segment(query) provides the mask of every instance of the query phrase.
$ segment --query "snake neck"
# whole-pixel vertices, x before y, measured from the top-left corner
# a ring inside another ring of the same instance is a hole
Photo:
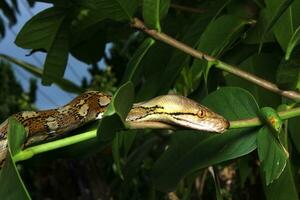
[[[65,105],[56,109],[53,109],[41,111],[25,111],[12,115],[24,126],[27,135],[24,144],[25,147],[33,144],[42,142],[54,139],[60,137],[73,130],[79,127],[88,122],[101,118],[111,100],[111,96],[95,91],[90,91],[84,93]],[[0,125],[0,141],[7,140],[8,122],[7,120]]]

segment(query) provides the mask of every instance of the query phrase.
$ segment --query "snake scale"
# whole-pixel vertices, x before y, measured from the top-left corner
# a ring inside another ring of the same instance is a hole
[[[128,114],[126,121],[131,128],[169,128],[175,126],[180,126],[199,130],[223,133],[229,126],[229,122],[223,117],[217,114],[206,107],[192,100],[182,96],[170,94],[156,97],[150,100],[134,104]],[[111,96],[97,91],[88,91],[77,97],[64,106],[49,110],[39,111],[24,111],[13,115],[25,128],[27,134],[26,141],[24,141],[24,148],[30,145],[55,139],[89,122],[101,119],[108,106],[111,101]],[[8,149],[7,135],[8,127],[8,119],[0,125],[0,170],[4,162]]]

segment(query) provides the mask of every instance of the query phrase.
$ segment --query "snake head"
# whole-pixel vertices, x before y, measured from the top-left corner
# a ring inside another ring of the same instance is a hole
[[[206,107],[194,101],[183,96],[170,94],[168,95],[159,96],[148,101],[143,102],[135,104],[132,109],[128,115],[127,120],[136,123],[142,123],[157,122],[162,123],[189,128],[197,130],[213,132],[221,133],[229,128],[229,122],[225,118]]]

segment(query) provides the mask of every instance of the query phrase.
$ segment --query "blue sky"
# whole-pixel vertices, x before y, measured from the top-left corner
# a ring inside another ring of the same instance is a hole
[[[36,53],[32,56],[25,56],[31,51],[29,50],[23,49],[15,45],[14,42],[16,35],[20,30],[25,23],[32,17],[32,14],[35,14],[45,9],[52,5],[38,2],[31,10],[27,4],[26,0],[19,0],[19,5],[20,13],[18,16],[18,23],[11,28],[12,29],[7,28],[5,37],[0,43],[0,52],[17,58],[33,64],[37,66],[42,67],[45,58],[45,54],[41,53]],[[37,98],[36,105],[38,109],[46,109],[53,108],[66,103],[76,96],[75,95],[66,93],[59,88],[54,85],[50,87],[46,87],[41,85],[40,81],[42,80],[38,79],[38,85]],[[69,57],[68,66],[64,76],[64,78],[68,79],[79,85],[80,85],[81,79],[84,77],[90,78],[87,70],[90,66],[86,65],[86,64],[79,61],[72,57]],[[32,75],[23,70],[17,66],[14,66],[13,68],[18,81],[22,84],[23,88],[27,91],[29,87],[28,80]],[[103,62],[100,63],[103,65]]]

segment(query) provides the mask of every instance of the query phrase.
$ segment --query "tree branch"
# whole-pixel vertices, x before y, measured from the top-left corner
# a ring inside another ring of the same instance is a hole
[[[253,127],[258,126],[264,124],[259,118],[255,117],[256,118],[242,119],[243,120],[230,121],[230,128],[234,129],[239,128]],[[295,108],[284,111],[278,112],[278,114],[282,120],[284,120],[295,117],[300,116],[300,107]]]
[[[29,159],[35,155],[45,152],[53,150],[67,146],[92,139],[96,137],[97,137],[97,129],[95,129],[90,131],[76,135],[57,140],[43,144],[37,145],[23,150],[17,154],[13,158],[15,162]],[[244,119],[242,120],[230,121],[230,129],[243,128],[259,126],[265,124],[257,117],[253,117],[255,118]],[[285,120],[293,117],[300,116],[300,107],[295,108],[284,111],[278,112],[278,115],[282,118],[280,119]],[[165,128],[169,129],[170,128],[167,124],[165,127],[156,127],[159,128]],[[138,128],[136,129],[143,128],[144,127],[136,127],[132,129]]]
[[[209,55],[203,52],[197,50],[161,32],[152,29],[148,29],[140,19],[134,18],[132,21],[131,26],[140,30],[146,33],[155,39],[161,41],[182,51],[196,58],[205,60],[209,62],[213,62],[215,67],[240,77],[251,82],[256,84],[268,90],[285,97],[293,100],[300,103],[300,93],[295,91],[288,91],[282,90],[275,84],[248,72],[242,70],[236,67],[221,61],[216,58]]]
[[[194,8],[180,5],[175,4],[171,4],[170,6],[171,8],[183,11],[194,13],[203,13],[207,12],[206,10],[198,8]]]

